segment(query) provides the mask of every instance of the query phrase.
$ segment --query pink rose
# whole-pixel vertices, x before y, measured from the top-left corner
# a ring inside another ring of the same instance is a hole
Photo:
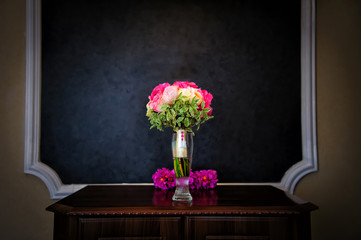
[[[177,98],[178,96],[178,87],[176,86],[169,86],[164,89],[164,91],[162,97],[163,102],[167,104],[172,104],[173,100]]]
[[[186,87],[198,88],[198,87],[194,82],[184,81],[177,81],[172,85],[175,86],[176,86],[180,88],[188,88]]]
[[[212,94],[207,92],[206,90],[202,90],[202,93],[203,99],[205,102],[205,108],[210,109],[209,113],[208,111],[207,114],[208,115],[210,116],[212,113],[213,109],[211,106],[210,108],[211,102],[213,98]]]
[[[153,97],[153,98],[154,99],[149,102],[149,107],[153,110],[157,112],[160,112],[162,106],[164,102],[163,101],[161,95],[162,97],[162,94],[158,94]]]
[[[163,93],[166,87],[170,86],[170,84],[168,83],[162,83],[164,84],[160,84],[154,88],[151,94],[148,98],[150,99],[149,106],[151,109],[157,112],[160,112],[160,110],[164,102],[162,98]]]
[[[171,85],[168,83],[162,83],[164,84],[160,84],[154,88],[150,96],[149,97],[150,100],[152,101],[156,95],[160,95],[158,94],[162,95],[165,88]]]
[[[205,108],[209,108],[209,107],[211,104],[211,102],[213,98],[212,94],[207,92],[207,90],[202,90],[203,99],[205,102]]]

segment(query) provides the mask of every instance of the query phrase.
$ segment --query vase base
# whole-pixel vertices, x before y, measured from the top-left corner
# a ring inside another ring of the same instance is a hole
[[[176,178],[176,189],[174,194],[172,198],[173,201],[192,201],[192,197],[189,191],[189,177],[179,177],[181,178]]]
[[[187,201],[192,201],[192,197],[191,194],[187,193],[189,194],[176,195],[175,193],[174,196],[172,198],[173,201],[185,201],[189,202]]]

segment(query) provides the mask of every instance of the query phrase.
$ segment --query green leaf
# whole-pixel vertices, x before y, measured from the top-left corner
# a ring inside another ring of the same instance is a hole
[[[176,111],[175,113],[174,109],[170,109],[172,116],[175,117],[176,115]]]
[[[191,114],[194,118],[194,112],[193,108],[189,108],[190,115]]]
[[[184,120],[184,119],[183,115],[182,117],[177,118],[177,122],[179,123]]]
[[[205,107],[205,103],[204,100],[201,104],[202,109],[206,108]]]
[[[161,111],[165,111],[169,106],[168,104],[164,103],[161,107]]]
[[[194,96],[194,101],[192,101],[192,105],[198,105],[199,99],[196,99]]]
[[[190,124],[189,118],[185,118],[184,121],[186,127],[188,127]]]
[[[201,111],[198,111],[195,116],[195,118],[199,119],[201,114]]]

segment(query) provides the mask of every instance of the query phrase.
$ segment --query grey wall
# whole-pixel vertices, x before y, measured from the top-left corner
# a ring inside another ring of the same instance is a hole
[[[160,83],[178,80],[191,80],[214,95],[212,105],[215,118],[203,125],[195,137],[195,148],[192,168],[196,170],[205,169],[216,169],[221,182],[279,182],[288,168],[302,159],[301,147],[300,72],[300,1],[177,1],[63,1],[55,3],[43,0],[42,80],[41,161],[55,169],[65,183],[151,182],[151,176],[159,167],[173,168],[170,148],[171,130],[161,133],[156,130],[149,131],[150,124],[145,116],[145,106],[152,89]]]

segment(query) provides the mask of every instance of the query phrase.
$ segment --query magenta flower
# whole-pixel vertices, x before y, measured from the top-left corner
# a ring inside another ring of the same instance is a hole
[[[193,173],[191,168],[190,172],[189,181],[189,188],[192,189],[196,189],[196,184],[195,186],[196,178],[198,176],[196,176],[194,172]]]
[[[196,173],[197,177],[197,189],[206,189],[215,188],[217,184],[218,181],[217,176],[217,172],[213,170],[202,170]]]
[[[203,170],[194,172],[190,169],[189,182],[189,187],[191,190],[198,189],[211,189],[216,187],[218,181],[217,174],[216,170]],[[175,173],[174,169],[170,170],[166,168],[161,168],[163,169],[158,169],[156,173],[152,177],[155,187],[164,190],[173,189],[176,185],[176,181]]]
[[[158,169],[157,171],[152,177],[155,187],[158,188],[165,190],[172,188],[174,188],[176,185],[175,178],[175,174],[174,170],[170,171],[169,169],[163,168],[162,169]]]

